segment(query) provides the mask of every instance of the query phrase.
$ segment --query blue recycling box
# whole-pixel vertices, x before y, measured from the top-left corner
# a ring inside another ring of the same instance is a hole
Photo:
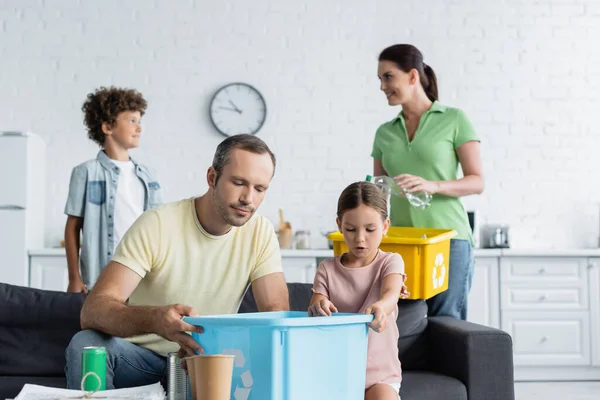
[[[221,354],[231,354],[235,356],[231,395],[232,400],[329,400],[334,399],[363,400],[366,374],[368,335],[368,323],[373,319],[373,315],[336,313],[329,317],[308,317],[307,312],[267,312],[195,317],[185,317],[184,321],[204,328],[204,333],[192,333],[193,338],[203,347],[206,355]]]

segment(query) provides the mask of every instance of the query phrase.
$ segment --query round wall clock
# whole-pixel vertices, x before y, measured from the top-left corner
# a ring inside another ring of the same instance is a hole
[[[220,133],[226,136],[230,136],[238,134],[255,134],[260,130],[264,123],[266,118],[266,104],[264,98],[258,90],[249,84],[241,83],[231,83],[220,88],[213,97],[210,103],[210,117],[213,124]]]

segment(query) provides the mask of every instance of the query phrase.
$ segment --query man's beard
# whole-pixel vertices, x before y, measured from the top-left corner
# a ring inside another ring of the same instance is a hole
[[[255,211],[255,209],[241,203],[231,205],[231,206],[227,204],[220,196],[217,188],[215,186],[215,190],[213,192],[213,202],[219,214],[222,218],[227,224],[232,226],[239,227],[243,225],[251,218]],[[235,211],[230,206],[250,211],[248,215],[244,217],[236,217],[231,214]]]

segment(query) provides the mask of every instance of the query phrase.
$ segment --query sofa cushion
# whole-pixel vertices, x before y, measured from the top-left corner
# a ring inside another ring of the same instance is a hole
[[[64,376],[65,357],[64,352],[74,334],[80,330],[80,311],[85,295],[35,289],[4,284],[0,284],[0,319],[0,375],[16,376],[20,375],[41,376]]]
[[[402,383],[400,393],[402,400],[467,400],[467,390],[463,383],[456,379],[435,373],[416,371],[403,372]]]
[[[0,304],[4,305],[0,309],[0,326],[13,326],[39,328],[58,325],[66,329],[80,328],[80,310],[86,295],[80,294],[68,293],[36,289],[0,283]]]
[[[307,311],[312,295],[312,284],[296,283],[287,283],[290,301],[290,311]],[[250,313],[258,311],[252,292],[252,288],[250,287],[243,298],[243,299],[238,311],[240,313]]]
[[[40,329],[15,327],[0,327],[0,375],[6,375],[13,376],[20,375],[43,376],[64,376],[65,358],[65,350],[71,339],[78,330],[74,329],[46,328]]]
[[[399,342],[398,340],[399,356],[403,370],[428,370],[430,362],[427,340],[426,330],[428,323],[427,316],[428,308],[425,300],[399,300],[398,305],[398,313],[397,324],[399,332]]]

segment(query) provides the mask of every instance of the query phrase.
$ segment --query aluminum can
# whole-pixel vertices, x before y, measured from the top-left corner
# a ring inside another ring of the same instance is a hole
[[[167,400],[188,400],[188,381],[186,373],[181,366],[181,360],[177,357],[177,353],[173,352],[167,354]]]
[[[86,391],[98,391],[106,389],[106,370],[107,366],[106,359],[106,349],[103,347],[98,347],[90,346],[88,347],[84,347],[82,353],[82,368],[81,375],[82,381],[86,374],[91,373],[90,375],[86,377],[83,383],[83,389]]]

